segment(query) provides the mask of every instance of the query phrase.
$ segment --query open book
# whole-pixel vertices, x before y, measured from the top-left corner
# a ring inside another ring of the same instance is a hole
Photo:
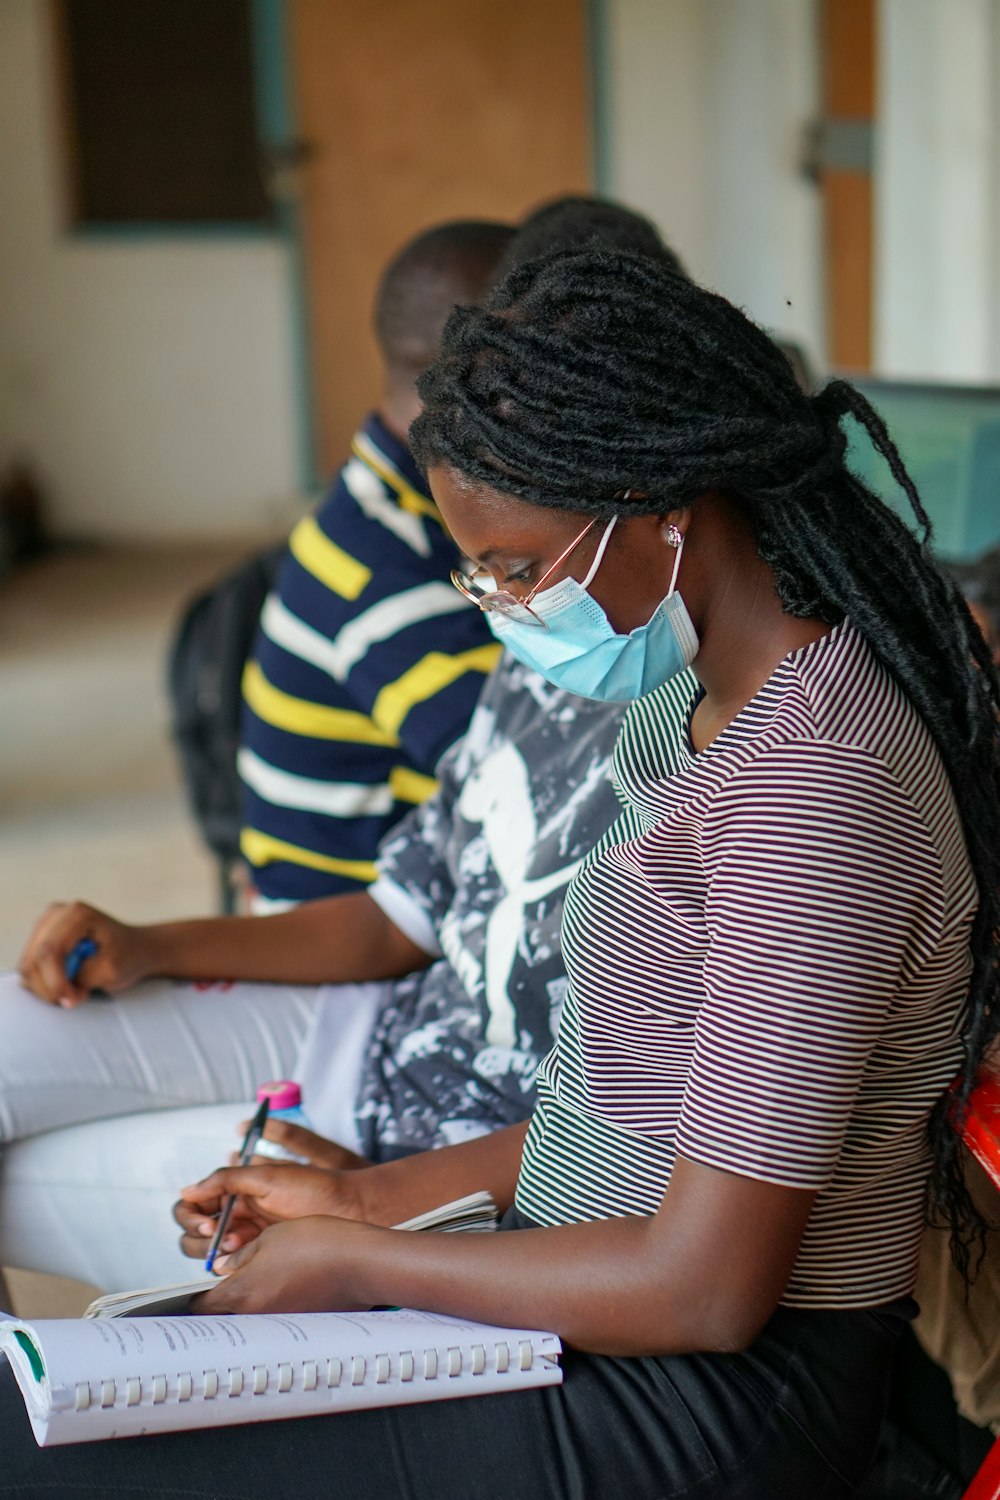
[[[492,1393],[560,1382],[559,1341],[555,1334],[480,1324],[455,1318],[402,1309],[376,1312],[157,1317],[84,1320],[0,1321],[0,1347],[10,1359],[38,1445],[43,1446],[233,1424]]]
[[[405,1309],[352,1313],[270,1314],[231,1316],[184,1315],[192,1295],[219,1283],[214,1275],[190,1282],[98,1298],[81,1319],[22,1321],[0,1315],[0,1351],[9,1357],[39,1446],[248,1422],[497,1392],[560,1382],[560,1340],[549,1332],[505,1328]],[[416,1230],[488,1230],[496,1228],[496,1207],[488,1193],[474,1193],[395,1227]]]
[[[185,1313],[191,1298],[217,1284],[219,1277],[209,1274],[199,1278],[179,1283],[104,1295],[91,1303],[83,1314],[87,1318],[123,1317],[136,1312],[145,1315]],[[399,1224],[395,1228],[415,1231],[470,1232],[494,1231],[497,1225],[497,1207],[491,1195],[484,1191],[479,1191],[440,1206]]]

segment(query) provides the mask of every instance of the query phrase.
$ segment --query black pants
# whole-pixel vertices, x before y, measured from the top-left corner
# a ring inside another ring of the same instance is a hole
[[[565,1353],[563,1386],[405,1407],[38,1450],[9,1368],[0,1371],[0,1498],[94,1500],[270,1500],[285,1493],[306,1500],[342,1495],[354,1500],[472,1500],[475,1496],[507,1494],[522,1500],[728,1500],[844,1500],[853,1495],[875,1452],[894,1344],[914,1305],[908,1301],[875,1311],[777,1311],[749,1351],[742,1354],[620,1359]]]

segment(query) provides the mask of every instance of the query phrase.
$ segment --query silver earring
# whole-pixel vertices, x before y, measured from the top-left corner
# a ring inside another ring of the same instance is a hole
[[[676,550],[680,548],[683,542],[684,538],[683,534],[680,529],[676,524],[670,523],[666,530],[665,537],[666,543]]]

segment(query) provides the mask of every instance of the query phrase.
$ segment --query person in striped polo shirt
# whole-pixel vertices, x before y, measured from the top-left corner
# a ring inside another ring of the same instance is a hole
[[[414,380],[432,359],[444,321],[455,303],[481,301],[515,232],[505,224],[459,220],[426,231],[404,246],[383,273],[375,305],[375,328],[384,368],[383,400],[354,436],[350,455],[318,510],[297,524],[275,585],[263,607],[258,634],[243,680],[244,710],[237,766],[244,790],[243,852],[261,911],[358,888],[375,880],[377,843],[399,817],[434,791],[436,761],[462,733],[498,650],[483,622],[446,582],[458,555],[405,443],[408,426],[419,409]]]
[[[340,1176],[282,1167],[227,1168],[187,1190],[177,1212],[195,1256],[205,1249],[205,1216],[228,1190],[244,1197],[222,1282],[196,1303],[206,1313],[404,1304],[497,1322],[554,1328],[568,1345],[561,1388],[295,1424],[280,1440],[262,1430],[145,1440],[140,1455],[34,1454],[9,1381],[0,1395],[0,1420],[18,1425],[15,1473],[81,1495],[97,1475],[166,1495],[192,1480],[264,1497],[279,1479],[317,1498],[343,1472],[360,1500],[396,1493],[459,1500],[482,1489],[540,1500],[796,1500],[853,1496],[874,1451],[893,1346],[908,1317],[925,1191],[965,1238],[982,1226],[963,1190],[954,1133],[942,1105],[953,1077],[957,1109],[997,1028],[997,934],[1000,921],[1000,682],[967,610],[926,549],[927,516],[884,425],[859,392],[837,380],[810,399],[768,337],[728,302],[636,256],[589,251],[532,262],[509,276],[483,309],[460,309],[449,322],[410,438],[450,530],[486,575],[458,576],[512,652],[562,686],[600,700],[631,700],[615,758],[621,816],[577,874],[567,899],[562,938],[571,988],[530,1126]],[[488,1187],[507,1214],[496,1236],[402,1236],[383,1227],[475,1187]],[[845,415],[863,422],[912,504],[921,540],[845,467]]]

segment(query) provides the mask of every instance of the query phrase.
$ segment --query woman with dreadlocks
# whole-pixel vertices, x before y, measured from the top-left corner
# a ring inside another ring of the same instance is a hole
[[[177,1213],[197,1254],[223,1192],[243,1194],[224,1280],[200,1301],[205,1312],[359,1306],[388,1302],[557,1330],[567,1344],[562,1388],[241,1430],[29,1455],[23,1422],[0,1479],[0,1497],[43,1482],[77,1496],[142,1482],[147,1493],[272,1495],[277,1479],[316,1496],[345,1471],[358,1498],[402,1494],[452,1500],[503,1491],[525,1498],[783,1500],[852,1496],[874,1452],[890,1355],[907,1317],[926,1194],[966,1247],[977,1230],[941,1101],[954,1077],[959,1110],[997,1025],[995,941],[1000,852],[996,679],[981,637],[926,549],[927,517],[882,423],[860,395],[838,381],[810,400],[772,343],[732,305],[637,256],[581,251],[517,268],[483,309],[458,309],[422,387],[425,408],[411,435],[447,523],[478,571],[455,582],[483,606],[503,643],[558,683],[592,698],[632,699],[615,760],[622,817],[579,871],[564,910],[564,950],[571,988],[531,1125],[405,1161],[333,1177],[285,1166],[224,1170],[187,1191]],[[479,1186],[508,1211],[497,1236],[401,1235],[380,1227]],[[846,415],[864,423],[914,508],[922,542],[844,467]],[[8,1385],[0,1409],[5,1435],[16,1425]]]

